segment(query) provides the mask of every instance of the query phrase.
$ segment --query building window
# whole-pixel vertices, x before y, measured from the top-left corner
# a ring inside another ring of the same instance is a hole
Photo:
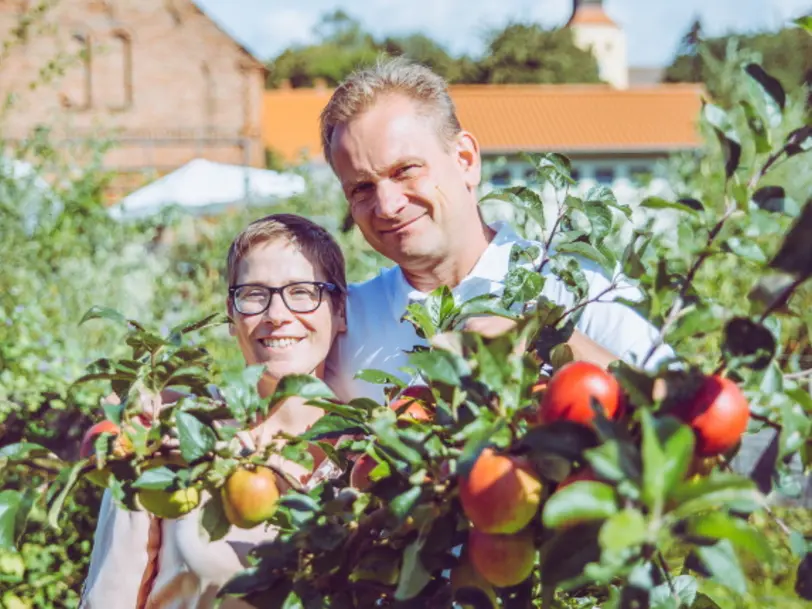
[[[501,187],[508,186],[511,181],[511,175],[509,169],[504,169],[493,173],[490,181],[493,186],[497,187]]]
[[[615,177],[615,173],[614,168],[610,167],[599,167],[595,169],[595,181],[600,184],[607,185],[611,185],[614,181]]]
[[[571,169],[571,176],[573,180],[578,181],[581,179],[581,173],[580,169],[576,166],[572,166]]]
[[[72,36],[72,41],[75,49],[76,55],[81,67],[81,91],[80,100],[75,101],[71,104],[73,109],[81,111],[90,109],[92,107],[93,95],[93,78],[92,74],[93,58],[92,42],[89,34],[82,32],[75,32]]]
[[[532,167],[526,169],[524,173],[524,181],[527,186],[533,186],[538,184],[538,179],[537,170]]]
[[[252,98],[253,93],[252,82],[253,72],[250,68],[241,64],[237,66],[241,74],[242,83],[243,111],[243,121],[242,134],[249,135],[254,132],[253,107]]]
[[[646,165],[633,165],[629,167],[629,181],[636,186],[641,186],[649,183],[652,177],[652,168]]]
[[[133,104],[133,64],[132,41],[131,37],[128,33],[121,31],[115,31],[112,36],[110,53],[114,68],[114,73],[121,73],[121,89],[111,87],[114,96],[120,96],[116,102],[108,105],[109,109],[115,111],[125,111],[131,108]]]
[[[212,74],[208,63],[204,62],[201,67],[204,87],[203,93],[204,111],[204,123],[207,129],[214,129],[216,110],[216,84]]]

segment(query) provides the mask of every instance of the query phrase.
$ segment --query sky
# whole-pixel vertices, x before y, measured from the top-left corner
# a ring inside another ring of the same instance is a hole
[[[194,0],[197,4],[216,20],[234,37],[260,59],[270,59],[291,45],[313,42],[313,27],[321,15],[339,8],[360,21],[365,30],[377,37],[421,32],[437,41],[453,54],[479,55],[483,49],[483,37],[489,29],[502,27],[511,21],[535,21],[549,28],[565,24],[572,11],[572,0],[236,0]],[[701,18],[706,35],[778,29],[792,19],[812,12],[812,0],[603,0],[606,13],[626,31],[630,66],[663,66],[669,64],[683,35],[696,17]]]

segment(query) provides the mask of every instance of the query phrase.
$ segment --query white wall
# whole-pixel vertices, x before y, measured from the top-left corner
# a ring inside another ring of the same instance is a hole
[[[575,43],[580,49],[591,50],[598,64],[601,79],[618,89],[628,89],[628,70],[627,43],[625,33],[616,26],[598,24],[594,25],[575,25],[571,26]]]

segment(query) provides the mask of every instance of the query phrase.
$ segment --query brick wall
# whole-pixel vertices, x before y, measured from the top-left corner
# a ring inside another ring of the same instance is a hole
[[[264,74],[263,67],[189,0],[0,0],[0,41],[14,40],[13,30],[26,15],[34,21],[27,38],[0,55],[0,98],[14,92],[18,97],[0,124],[0,136],[12,140],[25,137],[35,127],[43,124],[59,136],[82,139],[94,134],[115,138],[119,145],[104,158],[108,165],[121,169],[151,167],[163,172],[198,156],[222,161],[262,165],[264,157],[260,136]],[[38,13],[37,5],[53,5]],[[30,83],[47,83],[31,90]]]

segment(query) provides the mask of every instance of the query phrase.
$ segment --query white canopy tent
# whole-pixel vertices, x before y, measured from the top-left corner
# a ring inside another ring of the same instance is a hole
[[[144,218],[158,213],[166,208],[176,206],[189,213],[200,214],[216,213],[231,205],[263,205],[304,192],[306,180],[300,175],[250,167],[213,162],[203,159],[194,159],[173,172],[128,195],[110,208],[111,215],[118,219]]]

